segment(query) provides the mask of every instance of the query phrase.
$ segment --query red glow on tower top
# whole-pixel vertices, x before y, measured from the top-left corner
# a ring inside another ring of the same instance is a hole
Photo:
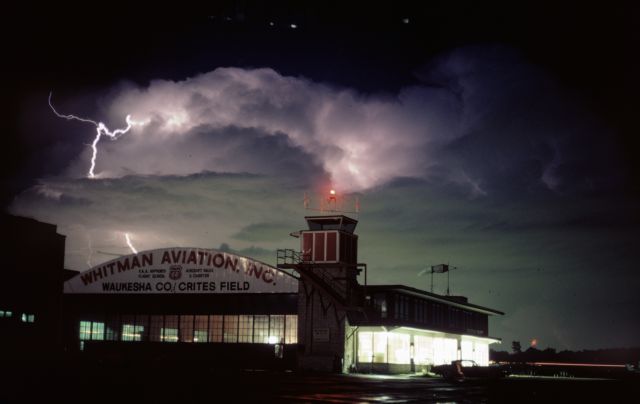
[[[329,192],[329,196],[328,200],[331,201],[336,202],[337,199],[336,192],[334,189],[331,189]]]
[[[313,210],[328,213],[344,213],[358,214],[360,210],[360,202],[358,196],[346,194],[339,192],[334,188],[330,186],[324,186],[314,198],[308,193],[304,193],[304,208],[307,210]]]

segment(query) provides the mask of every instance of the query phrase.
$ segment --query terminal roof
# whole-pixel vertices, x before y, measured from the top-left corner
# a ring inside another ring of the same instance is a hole
[[[403,285],[368,285],[366,288],[368,294],[380,292],[393,291],[418,297],[425,298],[429,300],[437,301],[448,305],[482,313],[493,315],[504,315],[503,312],[493,309],[465,302],[458,296],[448,296],[435,294],[415,288]]]

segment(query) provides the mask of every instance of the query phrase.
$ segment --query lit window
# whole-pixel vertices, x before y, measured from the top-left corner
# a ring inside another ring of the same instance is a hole
[[[200,330],[196,330],[195,329],[194,334],[193,342],[198,343],[206,343],[207,341],[207,331]]]
[[[22,313],[21,317],[21,321],[27,323],[33,323],[35,319],[35,315],[34,314]]]
[[[141,335],[145,327],[131,324],[122,324],[122,341],[142,341]]]
[[[434,365],[448,364],[457,359],[457,339],[436,337],[434,340]]]
[[[249,315],[239,315],[239,327],[238,342],[243,343],[253,343],[253,316]]]
[[[489,347],[487,343],[481,342],[474,342],[474,350],[473,359],[478,365],[483,366],[489,366]]]
[[[122,341],[133,341],[135,336],[135,325],[131,324],[123,324],[122,326],[122,330],[121,335]]]
[[[80,341],[93,340],[104,340],[104,323],[100,322],[80,321],[79,330],[79,337]],[[81,350],[84,346],[84,344],[81,344]]]
[[[223,342],[223,315],[210,315],[209,318],[210,325],[209,332],[209,342]]]
[[[234,343],[238,342],[238,315],[224,315],[224,335],[223,342],[228,343]]]
[[[388,363],[403,364],[410,364],[410,334],[388,333]]]
[[[271,315],[270,317],[269,334],[268,343],[272,344],[279,343],[284,343],[284,315]]]
[[[461,342],[461,359],[464,360],[474,360],[473,353],[474,352],[473,347],[473,341],[463,340]]]
[[[208,316],[204,315],[196,315],[194,323],[194,337],[193,342],[203,343],[208,342]]]
[[[103,340],[104,338],[104,323],[102,322],[92,322],[91,339],[94,340]]]
[[[387,363],[387,332],[358,332],[358,361],[366,363]]]
[[[414,360],[416,364],[425,365],[434,363],[433,354],[434,345],[433,344],[433,337],[416,335],[414,337]]]
[[[120,333],[120,341],[134,341],[135,315],[122,315],[118,324]]]
[[[358,332],[358,362],[366,363],[370,363],[372,361],[373,353],[373,337],[371,332]]]
[[[194,315],[180,315],[180,340],[183,342],[193,342],[193,337]]]
[[[373,332],[373,339],[374,355],[373,360],[376,363],[387,363],[387,332]]]
[[[285,344],[297,344],[297,333],[298,323],[297,325],[298,315],[286,315],[285,320]]]
[[[91,322],[89,321],[80,321],[79,332],[79,338],[81,341],[86,340],[90,340],[91,338]]]
[[[448,361],[445,363],[450,363],[458,359],[458,341],[455,339],[449,338],[445,338],[445,359]]]
[[[176,315],[167,315],[165,317],[164,326],[162,330],[162,342],[177,342],[178,340],[179,317]]]
[[[178,342],[178,329],[176,328],[163,328],[162,339],[165,342]]]
[[[269,315],[255,315],[254,318],[254,343],[262,343],[264,344],[269,343]]]

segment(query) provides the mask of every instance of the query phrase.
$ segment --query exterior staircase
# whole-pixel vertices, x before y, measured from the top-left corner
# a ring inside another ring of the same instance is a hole
[[[303,276],[310,280],[313,285],[318,288],[331,298],[338,307],[352,309],[356,309],[353,307],[349,307],[346,284],[335,278],[328,269],[319,264],[313,264],[303,260],[303,254],[292,249],[279,249],[277,252],[277,267],[285,269],[293,269]]]

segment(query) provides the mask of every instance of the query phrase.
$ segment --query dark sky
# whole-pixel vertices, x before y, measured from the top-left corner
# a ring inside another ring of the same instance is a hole
[[[172,245],[225,246],[271,262],[276,248],[289,246],[288,233],[302,226],[301,193],[329,180],[344,192],[358,192],[364,203],[360,218],[361,260],[369,263],[373,282],[414,284],[427,281],[416,275],[427,265],[448,261],[461,268],[452,277],[455,292],[468,295],[471,301],[507,312],[505,317],[492,320],[492,334],[508,341],[538,339],[542,347],[577,348],[639,345],[639,301],[634,252],[640,227],[637,118],[640,67],[636,53],[639,48],[638,7],[607,4],[577,6],[535,2],[501,5],[472,2],[441,2],[419,7],[408,1],[380,4],[331,2],[235,2],[218,2],[203,15],[149,14],[75,15],[43,11],[39,16],[17,13],[2,27],[5,48],[3,109],[6,113],[2,202],[8,211],[58,224],[67,237],[67,266],[78,271],[110,258],[95,251],[127,252],[121,232],[131,232],[139,250]],[[119,127],[127,113],[151,123],[116,141],[101,140],[97,166],[98,180],[85,180],[93,127],[56,118],[46,104],[49,90],[58,109]]]

